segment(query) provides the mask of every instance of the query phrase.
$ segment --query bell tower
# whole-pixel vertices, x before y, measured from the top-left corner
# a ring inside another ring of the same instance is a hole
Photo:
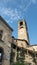
[[[29,37],[28,32],[27,25],[25,20],[20,20],[18,23],[18,39],[23,39],[27,41],[29,44]]]

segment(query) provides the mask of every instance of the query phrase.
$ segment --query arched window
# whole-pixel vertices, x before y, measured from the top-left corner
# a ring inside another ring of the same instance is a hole
[[[3,58],[4,52],[3,48],[0,47],[0,62],[2,62]]]
[[[23,23],[21,20],[20,25],[20,26],[24,24]]]

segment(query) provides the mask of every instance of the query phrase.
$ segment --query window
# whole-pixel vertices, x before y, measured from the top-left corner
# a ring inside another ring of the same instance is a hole
[[[0,31],[0,39],[2,39],[2,35],[3,31],[1,29]]]
[[[23,22],[20,22],[20,26],[23,25]]]
[[[1,62],[1,58],[2,54],[0,52],[0,60]]]
[[[4,53],[3,48],[0,48],[0,61],[1,63],[3,59],[3,55]]]

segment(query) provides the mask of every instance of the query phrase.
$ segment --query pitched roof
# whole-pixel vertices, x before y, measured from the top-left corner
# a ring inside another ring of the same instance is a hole
[[[0,20],[2,20],[11,30],[12,32],[13,30],[3,18],[3,17],[0,16]]]

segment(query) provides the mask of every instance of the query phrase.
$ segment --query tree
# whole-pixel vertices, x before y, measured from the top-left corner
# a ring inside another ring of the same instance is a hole
[[[15,53],[13,52],[13,48],[11,48],[10,59],[10,65],[13,63],[14,63],[14,59]]]
[[[32,65],[30,63],[24,62],[25,63],[21,62],[17,62],[12,65]]]
[[[20,50],[20,61],[23,62],[24,62],[25,58],[25,49],[22,47]]]
[[[37,63],[36,62],[36,53],[34,48],[33,50],[33,62]]]
[[[22,47],[17,53],[17,61],[22,62],[24,62],[25,58],[25,49]],[[20,52],[20,53],[19,54],[19,52]]]
[[[18,62],[14,63],[14,65],[24,65],[24,63],[22,62]]]

